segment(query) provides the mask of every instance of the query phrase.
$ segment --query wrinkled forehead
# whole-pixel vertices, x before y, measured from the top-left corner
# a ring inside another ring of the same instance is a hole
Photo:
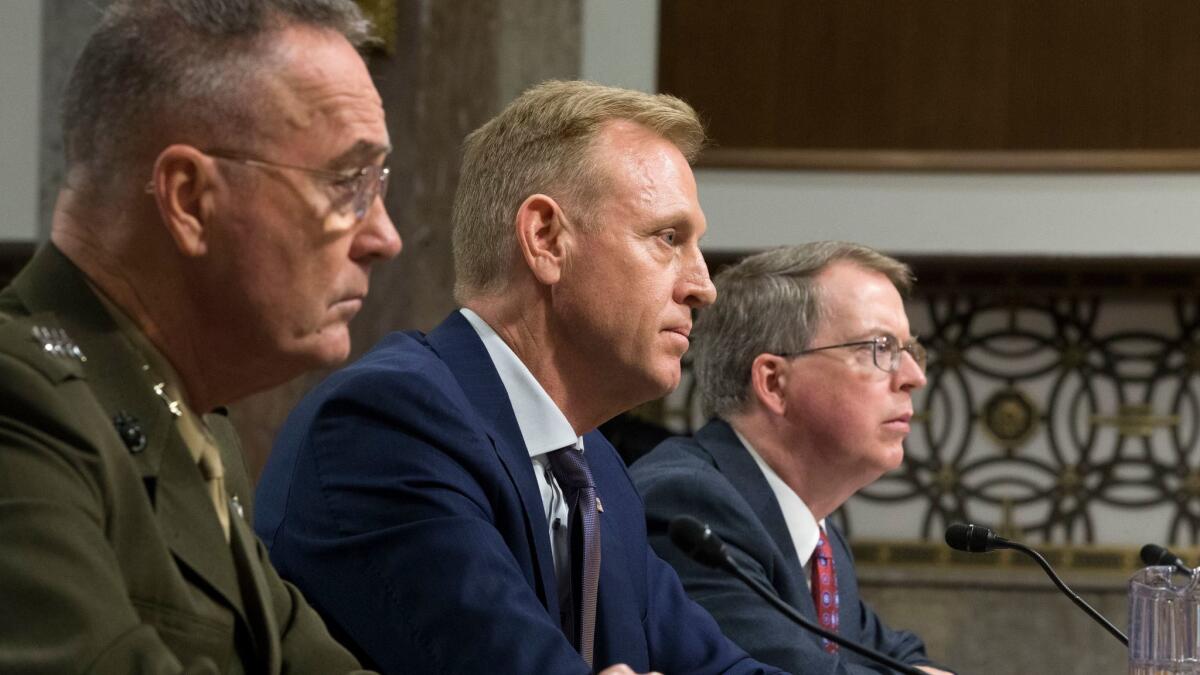
[[[258,70],[251,85],[258,130],[266,140],[285,146],[298,143],[316,147],[338,156],[356,148],[356,154],[381,154],[390,147],[381,98],[360,55],[344,37],[333,31],[301,26],[293,26],[282,30],[265,58],[264,67]]]

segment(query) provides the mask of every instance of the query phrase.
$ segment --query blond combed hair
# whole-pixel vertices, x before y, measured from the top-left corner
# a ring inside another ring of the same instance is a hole
[[[695,111],[685,102],[673,96],[652,94],[582,81],[549,81],[526,90],[501,113],[466,137],[459,183],[452,213],[452,241],[456,278],[455,295],[460,304],[472,297],[501,290],[507,282],[518,250],[513,225],[518,207],[532,194],[545,194],[586,214],[601,196],[609,183],[592,156],[591,146],[606,123],[623,119],[639,124],[674,144],[689,162],[693,162],[706,141],[703,126]]]

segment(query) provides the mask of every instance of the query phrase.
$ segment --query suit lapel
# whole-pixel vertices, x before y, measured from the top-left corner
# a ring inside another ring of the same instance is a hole
[[[729,478],[731,483],[748,503],[784,558],[787,569],[783,573],[790,573],[793,578],[789,585],[795,592],[784,598],[808,617],[815,620],[817,615],[804,568],[801,564],[780,506],[770,486],[758,465],[727,422],[718,419],[710,422],[696,434],[696,440],[713,458],[721,472]]]
[[[557,585],[547,525],[543,512],[543,504],[528,452],[515,417],[510,399],[485,347],[472,326],[460,312],[455,311],[427,337],[428,342],[451,371],[468,399],[483,422],[488,435],[500,459],[517,490],[524,508],[526,526],[532,537],[537,571],[538,592],[551,617],[558,617]]]
[[[760,468],[726,422],[718,419],[706,424],[695,436],[697,443],[707,451],[716,463],[718,468],[729,480],[750,506],[794,572],[803,576],[803,570],[786,524],[780,505]]]
[[[144,359],[112,319],[77,268],[52,245],[43,248],[13,284],[31,314],[52,312],[60,325],[79,346],[88,360],[82,364],[85,376],[109,420],[121,414],[134,419],[147,440],[143,449],[129,454],[142,476],[151,505],[155,509],[162,536],[174,555],[242,616],[242,602],[229,550],[200,473],[176,428],[165,402],[153,390],[157,380]],[[123,444],[114,427],[112,443]]]

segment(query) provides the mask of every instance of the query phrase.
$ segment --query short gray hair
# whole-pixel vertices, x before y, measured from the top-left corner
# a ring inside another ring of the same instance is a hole
[[[151,156],[168,143],[188,141],[168,136],[186,130],[194,135],[217,136],[238,133],[237,141],[253,136],[255,96],[249,95],[247,85],[270,55],[268,38],[289,25],[300,24],[337,31],[358,48],[369,38],[370,25],[353,0],[114,0],[78,57],[65,92],[63,107],[63,135],[67,167],[85,166],[94,179],[104,175],[118,175],[138,159]]]
[[[518,249],[512,226],[518,207],[530,194],[545,193],[587,214],[609,183],[592,158],[591,147],[606,122],[625,119],[643,126],[674,144],[689,162],[694,161],[705,141],[704,128],[695,111],[685,102],[670,95],[656,95],[580,81],[547,81],[524,92],[497,116],[467,136],[452,217],[452,239],[456,278],[455,295],[460,303],[477,294],[497,291],[504,287]]]
[[[832,263],[845,260],[885,275],[902,294],[907,294],[915,278],[907,265],[865,246],[848,242],[826,241],[774,249],[751,256],[723,270],[713,280],[718,292],[715,303],[700,312],[695,329],[694,363],[704,414],[724,416],[743,411],[749,399],[750,371],[753,362],[760,354],[794,352],[806,349],[824,312],[820,286],[814,278]]]

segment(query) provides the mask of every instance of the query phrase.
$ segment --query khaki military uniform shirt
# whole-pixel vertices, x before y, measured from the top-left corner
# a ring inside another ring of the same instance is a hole
[[[221,452],[225,491],[234,499],[228,541],[217,518],[207,485],[164,400],[153,387],[161,382],[131,338],[111,318],[80,271],[49,244],[0,295],[0,674],[15,673],[344,673],[359,668],[353,656],[333,640],[320,618],[294,587],[281,580],[268,562],[265,549],[249,530],[251,488],[233,429],[222,413],[204,415],[204,422]]]

